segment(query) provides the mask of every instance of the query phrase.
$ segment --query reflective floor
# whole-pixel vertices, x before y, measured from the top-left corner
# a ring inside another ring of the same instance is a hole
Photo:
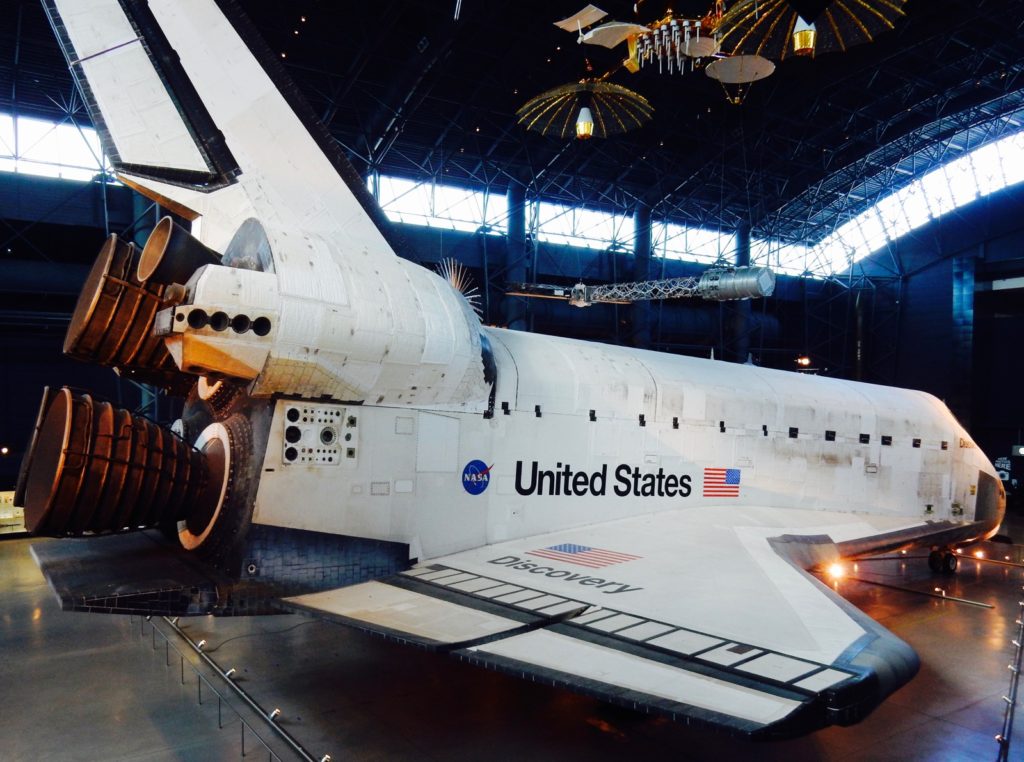
[[[837,583],[842,594],[913,646],[922,659],[921,673],[858,726],[830,729],[790,742],[753,744],[610,707],[596,701],[459,663],[451,658],[393,644],[335,625],[294,616],[181,620],[189,637],[208,641],[204,650],[225,669],[235,667],[239,683],[264,709],[280,708],[279,723],[315,758],[429,760],[624,758],[831,760],[993,760],[998,750],[993,737],[1001,727],[1018,605],[1024,583],[1024,568],[964,558],[957,576],[947,577],[930,572],[923,556],[863,561],[850,573],[858,579],[947,596],[946,600],[850,579]],[[237,759],[240,751],[237,721],[219,730],[215,702],[197,706],[194,677],[181,684],[177,657],[167,660],[161,641],[139,636],[140,620],[61,612],[29,555],[29,540],[0,540],[0,675],[1,759]],[[989,544],[986,552],[1017,560],[1023,548]],[[1024,722],[1022,718],[1013,736],[1014,754],[1024,760]],[[950,601],[949,595],[994,605],[991,609]],[[270,743],[283,759],[291,759],[283,744]]]

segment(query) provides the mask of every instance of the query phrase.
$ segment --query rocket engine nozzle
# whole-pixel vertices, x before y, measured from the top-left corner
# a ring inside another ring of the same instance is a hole
[[[139,256],[134,245],[111,235],[105,242],[90,271],[76,304],[64,343],[64,353],[77,359],[115,368],[123,375],[166,388],[176,393],[184,393],[191,380],[180,374],[160,337],[152,335],[155,317],[162,305],[165,288],[162,284],[143,283],[135,277]]]
[[[175,283],[185,284],[200,267],[209,264],[221,264],[220,254],[204,245],[188,231],[175,223],[168,215],[160,220],[147,240],[138,261],[136,275],[137,279],[142,282],[167,285]]]
[[[148,527],[198,517],[200,523],[213,512],[221,498],[225,482],[224,454],[221,446],[198,451],[169,430],[136,415],[84,394],[78,396],[65,387],[44,399],[32,445],[25,456],[24,503],[26,527],[36,535],[64,536],[111,532]]]

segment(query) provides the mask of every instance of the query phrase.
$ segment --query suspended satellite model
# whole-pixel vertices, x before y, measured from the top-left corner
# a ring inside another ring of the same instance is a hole
[[[717,30],[723,49],[733,54],[754,55],[780,60],[792,55],[805,56],[845,51],[854,46],[871,42],[880,34],[892,30],[904,11],[905,0],[738,0],[722,17]]]

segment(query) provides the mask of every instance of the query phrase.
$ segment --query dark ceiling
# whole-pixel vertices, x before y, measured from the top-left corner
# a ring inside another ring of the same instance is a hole
[[[756,234],[797,242],[814,242],[879,196],[954,154],[1019,128],[1024,109],[1024,3],[1019,0],[909,0],[895,30],[847,52],[780,62],[774,75],[752,87],[743,106],[729,105],[719,85],[700,70],[670,76],[646,69],[635,75],[620,70],[611,79],[648,97],[656,112],[652,123],[625,135],[583,142],[545,138],[516,125],[515,110],[540,91],[584,77],[587,57],[598,75],[617,65],[624,51],[577,45],[574,37],[551,24],[583,7],[584,2],[521,0],[330,2],[326,0],[240,1],[269,44],[358,169],[504,190],[510,181],[527,183],[530,192],[554,200],[630,211],[639,200],[652,205],[656,214],[692,224],[728,228],[749,223]],[[6,0],[0,32],[0,109],[55,116],[77,108],[66,67],[38,1]],[[599,5],[617,19],[634,19],[632,2],[602,0]],[[682,0],[672,6],[677,13],[702,15],[711,3]],[[643,21],[660,16],[665,5],[649,1],[640,6]]]

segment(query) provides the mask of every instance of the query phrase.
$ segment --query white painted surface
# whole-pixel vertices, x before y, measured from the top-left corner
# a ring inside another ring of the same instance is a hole
[[[885,518],[863,521],[861,517],[794,510],[746,509],[735,513],[696,508],[617,521],[503,543],[436,559],[438,564],[550,594],[567,596],[615,612],[610,619],[596,613],[574,620],[600,631],[616,630],[646,619],[699,633],[665,635],[651,642],[688,653],[720,642],[725,648],[738,642],[822,664],[830,664],[865,631],[826,595],[823,587],[776,554],[766,539],[783,534],[836,534],[836,539],[874,533],[901,525]],[[596,569],[531,555],[531,551],[564,543],[572,543],[637,555],[637,559]]]
[[[251,394],[280,394],[404,405],[448,405],[480,411],[488,393],[483,383],[477,318],[459,295],[435,273],[396,257],[386,240],[215,3],[204,0],[155,0],[148,5],[240,169],[231,186],[215,190],[182,188],[133,176],[129,179],[202,215],[202,240],[221,252],[242,220],[254,217],[264,226],[274,259],[278,300],[273,334],[261,340],[250,333],[198,342],[209,346],[206,363],[190,363],[188,330],[171,353],[184,367],[254,380]],[[115,0],[97,0],[87,3],[60,2],[59,7],[77,53],[91,54],[85,72],[124,161],[180,169],[208,170],[163,84]],[[223,304],[225,311],[247,307],[241,295]],[[211,361],[218,352],[224,356],[221,366]]]
[[[967,435],[939,401],[923,393],[542,336],[488,329],[498,373],[494,418],[434,406],[362,405],[364,452],[375,453],[355,470],[312,480],[279,469],[264,475],[258,498],[260,522],[404,542],[420,541],[426,559],[483,545],[634,516],[699,507],[717,506],[737,528],[751,511],[799,508],[797,527],[832,535],[834,542],[868,538],[879,529],[866,518],[876,514],[893,518],[884,531],[952,517],[953,501],[963,501],[963,521],[973,518],[977,473],[993,470],[980,451],[949,446]],[[520,494],[535,460],[540,471],[570,466],[574,473],[607,469],[604,495]],[[385,479],[407,479],[442,459],[444,468],[417,480],[416,494],[431,507],[391,500],[386,507],[355,499],[340,504],[337,495],[351,495],[353,484]],[[689,495],[615,495],[615,471],[620,466],[643,477],[659,472],[689,479]],[[709,467],[739,468],[742,474],[738,498],[703,497],[703,469]],[[473,459],[492,465],[490,486],[480,495],[470,495],[462,488],[461,469]],[[549,403],[541,403],[541,417],[519,397],[522,389],[535,402],[547,382],[556,390]],[[289,497],[300,489],[314,497],[300,516],[288,509]],[[546,364],[528,361],[537,349],[539,357],[562,359],[559,372],[549,376]],[[820,511],[848,516],[842,521],[825,520],[825,528],[813,526]],[[416,426],[433,426],[439,415],[445,416],[445,432],[420,431]],[[602,364],[621,370],[602,378],[593,369]],[[416,436],[397,434],[395,429],[409,430],[411,417]],[[687,417],[687,411],[704,410],[704,418]],[[754,516],[749,527],[760,527],[764,517]],[[890,446],[880,445],[882,435],[893,437]],[[571,380],[574,367],[587,378]],[[800,432],[797,438],[789,438],[790,424]],[[826,431],[835,431],[835,441],[825,441]],[[860,443],[860,434],[870,435],[869,445]],[[774,555],[756,534],[752,539]],[[785,526],[773,519],[767,527]]]
[[[647,694],[759,723],[766,724],[782,719],[799,706],[798,702],[682,670],[562,635],[541,630],[505,639],[474,649],[540,666],[552,670],[638,691]]]
[[[85,75],[88,80],[122,162],[205,172],[209,169],[141,43],[116,0],[57,0],[56,4]]]
[[[796,683],[797,686],[812,691],[821,691],[848,678],[848,674],[832,669],[826,669],[808,677]]]
[[[419,417],[416,457],[416,471],[424,472],[454,473],[461,470],[461,465],[458,460],[459,438],[459,421],[456,417],[422,413]]]
[[[803,661],[789,658],[778,654],[766,653],[751,661],[736,667],[743,671],[781,681],[788,682],[816,668],[816,665]]]
[[[470,609],[377,582],[369,582],[349,587],[285,599],[289,602],[335,615],[356,619],[393,630],[444,643],[454,643],[496,634],[520,626],[516,621]]]

